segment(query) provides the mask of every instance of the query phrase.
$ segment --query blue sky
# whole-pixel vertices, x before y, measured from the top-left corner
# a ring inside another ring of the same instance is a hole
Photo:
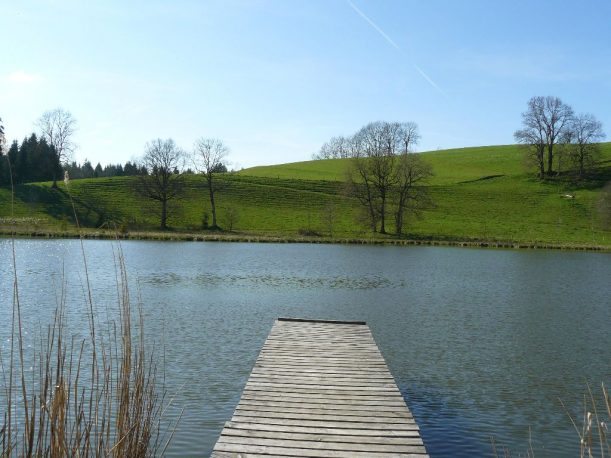
[[[76,160],[116,164],[140,156],[148,139],[172,137],[187,151],[198,137],[220,137],[230,146],[233,167],[308,160],[329,137],[350,134],[371,120],[416,121],[423,136],[418,150],[510,143],[528,99],[535,95],[557,95],[579,112],[592,112],[608,133],[611,126],[611,1],[462,1],[284,0],[162,1],[0,0],[0,113],[9,140],[22,138],[34,130],[34,123],[43,111],[60,106],[70,111],[78,121]]]

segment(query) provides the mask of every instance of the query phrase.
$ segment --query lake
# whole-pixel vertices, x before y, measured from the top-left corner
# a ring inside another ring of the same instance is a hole
[[[207,456],[238,401],[255,360],[276,317],[283,316],[367,321],[383,354],[421,428],[423,439],[431,456],[492,456],[491,436],[499,448],[506,445],[514,455],[527,451],[530,429],[536,457],[577,456],[578,438],[559,399],[578,416],[587,381],[597,390],[600,382],[611,383],[611,254],[604,253],[485,250],[461,248],[124,241],[122,245],[130,278],[132,296],[142,297],[147,340],[154,341],[160,355],[165,348],[165,371],[170,395],[177,394],[168,419],[186,407],[168,454],[172,456]],[[73,333],[87,333],[87,316],[82,288],[84,277],[79,240],[16,240],[16,255],[26,338],[33,341],[40,327],[50,323],[64,272],[68,298],[67,316]],[[98,313],[116,305],[115,266],[111,241],[84,241],[94,298]],[[12,289],[11,240],[0,239],[0,335],[4,355],[9,345]]]

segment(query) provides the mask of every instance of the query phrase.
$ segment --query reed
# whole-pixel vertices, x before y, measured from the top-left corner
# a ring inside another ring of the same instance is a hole
[[[134,306],[131,301],[124,256],[119,241],[112,253],[115,260],[117,295],[116,317],[102,326],[98,320],[92,294],[84,246],[81,237],[81,249],[83,261],[85,300],[89,325],[88,337],[80,340],[68,336],[66,319],[67,287],[63,281],[53,320],[41,334],[33,352],[26,352],[19,288],[19,282],[14,238],[12,238],[13,291],[12,298],[11,343],[7,355],[0,354],[1,391],[0,402],[6,409],[0,423],[0,456],[6,458],[15,456],[82,457],[99,456],[132,457],[163,456],[175,430],[162,421],[165,410],[169,405],[163,380],[160,376],[154,353],[145,344],[143,311],[139,302]],[[32,373],[26,377],[26,363],[30,365],[33,360]]]
[[[611,457],[611,444],[609,434],[609,425],[611,425],[611,400],[608,390],[602,382],[600,396],[597,396],[588,384],[588,393],[583,396],[583,412],[580,426],[564,404],[561,402],[580,440],[580,458],[592,458],[594,457],[607,458]]]

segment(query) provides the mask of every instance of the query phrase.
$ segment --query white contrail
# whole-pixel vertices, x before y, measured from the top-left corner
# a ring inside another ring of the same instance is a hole
[[[418,65],[414,64],[413,65],[414,67],[426,81],[427,81],[436,89],[441,93],[444,95],[448,95],[427,75]]]
[[[350,7],[360,16],[373,28],[392,46],[396,49],[402,54],[407,57],[404,51],[399,47],[397,43],[393,40],[374,22],[350,0],[346,0]],[[414,67],[419,74],[434,88],[438,91],[445,96],[448,96],[417,64],[413,64]]]
[[[394,47],[401,52],[403,52],[401,48],[378,26],[374,22],[349,0],[347,0],[348,3],[353,9],[356,12],[367,22],[383,37]]]

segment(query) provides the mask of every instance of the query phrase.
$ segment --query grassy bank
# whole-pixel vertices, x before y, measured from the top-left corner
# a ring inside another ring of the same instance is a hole
[[[217,200],[221,226],[227,229],[229,209],[238,215],[231,233],[201,232],[203,215],[209,211],[204,183],[200,177],[188,176],[185,197],[174,204],[170,222],[173,232],[160,236],[155,233],[158,223],[156,206],[132,191],[133,178],[124,177],[75,180],[69,185],[81,224],[91,229],[118,229],[130,237],[144,238],[250,240],[331,241],[396,242],[389,236],[372,236],[362,224],[357,223],[358,203],[344,195],[344,177],[348,162],[344,160],[325,160],[253,168],[220,177],[221,190]],[[435,176],[429,184],[435,207],[425,211],[421,218],[409,221],[405,243],[425,242],[509,246],[584,247],[611,248],[611,231],[603,229],[596,204],[602,187],[611,177],[611,143],[602,144],[601,172],[590,180],[577,183],[567,177],[541,182],[525,169],[523,151],[514,145],[458,149],[421,153],[434,166]],[[63,189],[52,189],[50,183],[19,185],[16,190],[15,211],[17,232],[25,235],[69,233],[75,228],[69,198]],[[0,188],[0,231],[9,232],[13,226],[5,216],[10,214],[10,192]],[[333,224],[327,223],[331,211]]]
[[[26,229],[19,231],[0,230],[0,237],[62,239],[79,238],[94,240],[116,240],[191,241],[210,242],[261,243],[294,243],[327,244],[378,245],[405,246],[442,246],[484,248],[516,249],[575,250],[611,252],[611,246],[603,245],[572,243],[526,242],[476,239],[412,238],[376,237],[340,237],[285,235],[281,234],[274,235],[242,232],[202,231],[193,232],[189,231],[129,231],[119,235],[115,230],[95,229],[82,229],[80,233],[74,229],[60,230],[49,229],[41,230]]]

